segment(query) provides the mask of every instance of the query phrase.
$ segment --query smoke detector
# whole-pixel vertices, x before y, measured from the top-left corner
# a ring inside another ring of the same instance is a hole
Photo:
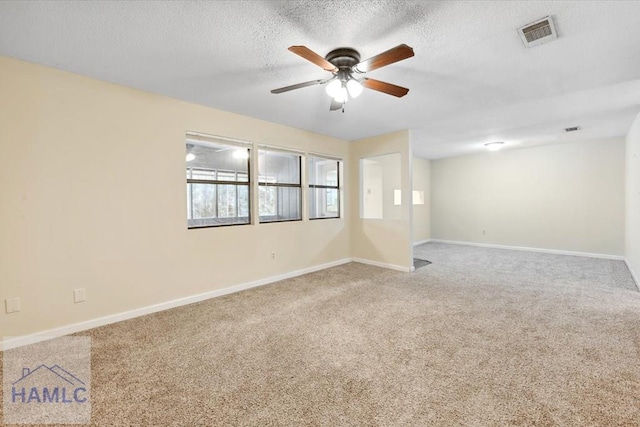
[[[518,33],[526,47],[534,47],[557,39],[557,33],[552,16],[547,16],[524,26],[518,29]]]

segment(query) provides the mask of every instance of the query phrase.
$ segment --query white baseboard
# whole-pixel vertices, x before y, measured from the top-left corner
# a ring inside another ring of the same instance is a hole
[[[425,240],[417,241],[413,243],[413,246],[416,246],[427,243],[432,241],[431,239],[427,239]]]
[[[482,247],[501,249],[524,251],[545,253],[585,257],[618,260],[625,260],[624,256],[591,253],[583,252],[549,249],[514,246],[512,246],[469,242],[445,240],[439,239],[431,239],[431,242],[453,244]]]
[[[202,301],[264,285],[348,263],[353,261],[350,257],[328,263],[258,280],[177,299],[132,310],[63,326],[23,336],[13,337],[2,337],[4,341],[0,341],[0,350],[7,350],[71,334],[153,313]]]
[[[370,260],[359,258],[352,258],[351,261],[371,265],[384,268],[395,270],[403,272],[410,272],[415,269],[412,267],[407,267],[391,264]]]
[[[635,283],[635,284],[639,291],[640,291],[640,281],[638,277],[630,265],[627,259],[625,258],[624,260],[627,267]]]

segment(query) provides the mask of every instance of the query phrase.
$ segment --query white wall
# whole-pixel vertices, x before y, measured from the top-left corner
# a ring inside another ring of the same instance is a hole
[[[13,296],[22,298],[22,311],[10,315],[0,309],[0,336],[18,336],[117,313],[311,267],[350,257],[350,238],[345,219],[307,221],[188,230],[186,220],[185,131],[194,131],[339,156],[345,158],[345,176],[349,176],[349,144],[345,141],[163,97],[0,56],[0,268],[0,302]],[[87,302],[73,304],[72,289],[87,288]],[[344,196],[350,195],[347,182]]]
[[[432,238],[437,239],[615,255],[624,254],[624,138],[619,138],[503,151],[431,161]]]
[[[431,161],[425,159],[413,157],[413,178],[412,182],[414,191],[420,191],[424,193],[424,204],[419,205],[413,204],[413,242],[420,242],[431,238],[430,223],[430,170]]]
[[[629,267],[634,275],[637,284],[640,286],[640,176],[640,114],[633,124],[626,138],[626,214],[625,256]]]
[[[351,164],[349,179],[351,183],[358,183],[360,178],[358,164],[364,158],[394,153],[400,153],[400,182],[403,201],[398,219],[362,219],[358,208],[354,208],[360,205],[359,191],[352,191],[349,202],[352,207],[350,221],[351,249],[352,256],[356,258],[382,264],[395,268],[409,270],[413,265],[411,239],[411,221],[412,211],[410,202],[411,180],[411,164],[410,131],[401,131],[393,133],[350,142],[350,160]],[[393,201],[393,190],[396,184],[386,188],[383,181],[383,191],[389,192],[389,200]]]
[[[401,194],[402,183],[401,182],[401,157],[400,153],[394,153],[379,156],[367,157],[366,159],[362,159],[359,166],[361,186],[360,191],[363,196],[361,214],[361,218],[376,219],[402,219],[402,210],[401,195],[397,201],[397,196]]]

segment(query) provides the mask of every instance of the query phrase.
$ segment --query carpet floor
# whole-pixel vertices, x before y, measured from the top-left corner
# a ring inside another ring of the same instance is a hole
[[[574,257],[428,243],[416,249],[416,257],[434,262],[410,274],[352,263],[254,289],[78,333],[92,338],[92,424],[96,426],[513,426],[640,426],[640,295],[621,262]]]

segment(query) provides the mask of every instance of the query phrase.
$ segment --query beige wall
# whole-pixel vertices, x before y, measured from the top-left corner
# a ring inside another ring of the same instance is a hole
[[[413,205],[413,242],[420,242],[431,238],[430,223],[430,168],[431,162],[425,159],[413,157],[413,190],[424,192],[424,205]]]
[[[356,207],[360,205],[359,191],[352,191],[350,199],[351,210],[350,223],[352,253],[353,257],[407,269],[412,268],[411,227],[411,221],[412,211],[410,202],[411,180],[411,164],[410,131],[401,131],[385,135],[353,141],[350,145],[350,164],[349,181],[354,185],[360,181],[358,164],[362,158],[394,153],[401,153],[401,175],[402,205],[399,219],[360,219],[360,210]]]
[[[346,176],[352,177],[348,160],[349,145],[345,141],[179,101],[0,56],[0,282],[0,302],[10,297],[22,298],[22,312],[11,314],[0,313],[0,336],[17,336],[150,305],[351,257],[346,220],[325,220],[186,230],[185,134],[187,130],[336,155],[344,157]],[[72,289],[86,287],[87,302],[73,304]]]
[[[634,274],[637,284],[640,285],[637,281],[640,277],[640,114],[633,124],[626,138],[626,224],[625,255],[628,264]]]
[[[431,166],[432,238],[437,239],[615,255],[624,254],[624,139],[620,138],[504,151],[432,161]]]
[[[11,314],[0,313],[0,337],[22,335],[101,317],[353,257],[404,268],[412,265],[411,234],[414,241],[432,238],[612,254],[624,253],[624,143],[622,139],[533,148],[434,161],[411,158],[410,131],[405,131],[349,142],[163,97],[0,56],[0,277],[0,302],[13,296],[22,298],[22,312]],[[344,219],[309,221],[190,230],[185,227],[184,138],[188,130],[344,157]],[[361,220],[359,213],[359,159],[390,153],[401,153],[402,208],[398,220]],[[640,241],[638,177],[640,118],[627,137],[627,258],[637,272],[640,268]],[[425,205],[411,206],[411,189],[425,190]],[[72,289],[87,288],[87,302],[73,304]]]

